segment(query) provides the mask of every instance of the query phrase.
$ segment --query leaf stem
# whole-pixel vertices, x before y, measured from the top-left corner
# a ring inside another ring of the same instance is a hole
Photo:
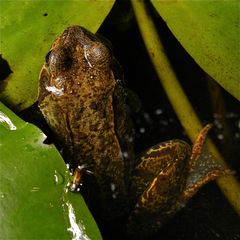
[[[153,64],[156,72],[177,116],[192,142],[194,141],[199,131],[203,127],[193,108],[179,82],[176,75],[171,66],[171,64],[166,54],[163,45],[155,27],[153,20],[148,11],[144,0],[131,0],[136,19],[146,48]],[[227,175],[229,176],[219,177],[216,181],[221,190],[240,216],[240,184],[233,175]],[[223,158],[214,144],[210,139],[207,142],[209,150],[221,164],[227,166]]]

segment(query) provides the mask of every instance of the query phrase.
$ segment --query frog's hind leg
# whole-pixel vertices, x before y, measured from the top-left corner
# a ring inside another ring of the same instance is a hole
[[[143,238],[150,233],[156,232],[165,220],[171,217],[175,211],[175,204],[178,200],[179,195],[183,192],[186,184],[186,177],[188,174],[188,161],[190,157],[191,150],[189,145],[185,142],[180,140],[171,140],[156,145],[143,153],[138,160],[139,160],[134,170],[131,185],[131,191],[132,203],[134,206],[129,217],[127,226],[129,234],[138,235],[138,239]]]
[[[214,157],[208,150],[206,143],[207,134],[213,125],[207,124],[200,132],[195,141],[192,148],[192,152],[189,164],[189,177],[188,177],[185,189],[179,200],[180,203],[185,204],[202,186],[208,182],[217,178],[218,177],[223,176],[228,174],[232,174],[232,171],[218,162]]]

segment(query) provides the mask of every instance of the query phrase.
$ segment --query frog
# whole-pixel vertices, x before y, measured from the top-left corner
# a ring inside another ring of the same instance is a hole
[[[126,227],[129,234],[138,233],[143,236],[157,232],[160,227],[179,210],[183,208],[191,197],[206,183],[226,174],[230,174],[230,170],[218,163],[206,149],[206,138],[211,125],[207,124],[199,133],[192,147],[187,142],[178,139],[161,142],[149,148],[137,157],[134,150],[135,131],[127,101],[128,96],[123,76],[116,71],[117,61],[113,55],[112,50],[101,37],[80,26],[70,26],[55,40],[45,58],[45,62],[40,72],[39,83],[38,106],[56,138],[56,144],[62,146],[64,159],[75,169],[74,183],[71,190],[76,190],[78,183],[77,179],[82,179],[81,173],[85,171],[90,172],[96,188],[96,197],[99,208],[104,218],[111,220],[126,215]]]

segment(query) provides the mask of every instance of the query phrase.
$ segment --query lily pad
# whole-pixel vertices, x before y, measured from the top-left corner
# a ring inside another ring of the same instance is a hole
[[[240,37],[239,17],[240,1],[187,1],[183,0],[175,1],[164,1],[152,0],[153,5],[164,20],[175,36],[186,50],[200,66],[205,71],[225,89],[238,99],[240,99],[240,74],[239,70],[240,62],[240,47],[239,43]]]
[[[46,145],[43,142],[46,137],[38,128],[33,125],[23,121],[1,103],[0,104],[0,157],[1,155],[0,170],[1,177],[0,186],[0,202],[1,224],[0,230],[2,239],[102,239],[96,224],[80,194],[69,192],[67,187],[70,177],[69,172],[64,162],[56,149],[53,145]]]
[[[6,104],[17,110],[21,110],[27,108],[35,102],[37,97],[37,90],[38,76],[46,54],[56,37],[67,27],[73,25],[81,25],[93,32],[97,30],[113,6],[114,0],[102,1],[93,1],[89,0],[79,1],[70,0],[62,1],[30,1],[26,0],[18,1],[6,1],[1,1],[1,9],[5,9],[1,13],[0,20],[1,24],[0,26],[1,36],[0,53],[10,66],[12,72],[6,80],[1,81],[0,91],[0,99]]]

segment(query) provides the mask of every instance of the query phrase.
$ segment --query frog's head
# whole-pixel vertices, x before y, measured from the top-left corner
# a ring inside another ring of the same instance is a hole
[[[50,68],[52,72],[66,70],[70,68],[76,63],[78,68],[81,64],[84,70],[86,68],[103,67],[111,63],[111,53],[109,48],[95,35],[90,32],[84,28],[79,26],[73,26],[68,28],[57,38],[49,52],[46,57],[46,63]]]
[[[112,61],[112,54],[110,48],[103,43],[102,40],[87,30],[79,26],[73,26],[66,29],[56,40],[52,46],[45,59],[45,63],[40,74],[39,91],[43,93],[39,96],[39,101],[45,96],[51,93],[58,97],[63,95],[68,96],[75,93],[78,95],[84,92],[84,94],[106,94],[113,91],[115,83],[113,73],[111,69]]]

